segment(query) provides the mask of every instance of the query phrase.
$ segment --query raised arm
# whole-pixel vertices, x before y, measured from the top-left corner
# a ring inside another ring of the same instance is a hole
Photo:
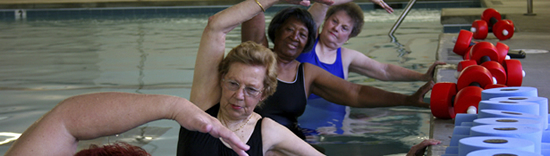
[[[238,4],[230,7],[210,17],[207,25],[203,32],[198,51],[195,65],[193,81],[190,99],[193,103],[197,104],[202,110],[206,110],[219,102],[221,95],[221,89],[219,83],[218,65],[224,57],[226,34],[243,22],[252,18],[262,11],[262,6],[265,10],[277,2],[277,0],[258,0],[257,4],[255,0],[246,0]]]
[[[439,65],[446,64],[438,61],[431,65],[426,73],[422,73],[402,67],[397,65],[384,63],[379,62],[357,51],[351,49],[343,48],[343,53],[344,60],[348,59],[352,61],[349,65],[349,71],[357,73],[380,80],[385,81],[431,81],[433,78],[433,72],[436,66]]]
[[[331,5],[320,3],[316,3],[312,4],[310,8],[308,8],[308,11],[312,16],[316,24],[316,30],[319,30],[320,27],[323,23],[325,19],[325,17],[329,7],[333,5],[337,5],[353,1],[354,0],[335,0],[333,4]]]
[[[265,14],[262,12],[257,15],[251,19],[244,22],[241,26],[241,40],[242,42],[251,41],[264,45],[264,46],[269,48],[269,46],[267,38],[265,31],[265,24],[266,26],[265,19]]]
[[[163,95],[153,95],[113,92],[106,92],[104,93],[97,93],[80,95],[69,98],[61,102],[27,129],[15,143],[11,146],[6,155],[72,155],[76,152],[78,141],[121,133],[153,120],[166,119],[176,120],[179,124],[188,129],[208,133],[215,137],[221,137],[232,144],[233,149],[238,153],[245,155],[244,151],[249,148],[246,144],[242,143],[236,135],[226,128],[222,126],[220,122],[195,106],[185,99],[173,96]]]
[[[428,107],[429,105],[423,101],[424,94],[430,90],[433,85],[433,81],[430,81],[420,88],[418,91],[411,95],[406,95],[387,91],[374,87],[363,85],[355,84],[335,76],[324,70],[314,65],[305,62],[304,67],[304,71],[306,71],[306,83],[311,83],[309,92],[318,95],[323,98],[334,103],[354,107],[366,107],[370,108],[377,107],[405,106]]]
[[[251,19],[246,21],[242,23],[241,28],[241,42],[252,41],[261,44],[269,48],[267,37],[265,31],[265,25],[266,27],[265,18],[265,13],[261,12]],[[318,15],[323,16],[319,18],[321,19],[314,18],[318,28],[323,21],[324,15],[326,13],[326,9],[329,5],[335,3],[330,0],[319,0],[315,3],[311,7],[320,8],[326,7],[324,12],[318,12],[323,10],[318,9],[314,9]],[[310,1],[308,1],[285,0],[289,3],[300,4],[300,5],[309,6]]]

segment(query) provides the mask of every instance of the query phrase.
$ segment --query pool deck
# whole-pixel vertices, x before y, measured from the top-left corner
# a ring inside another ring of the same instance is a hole
[[[535,49],[550,50],[550,10],[550,1],[540,0],[533,0],[533,12],[537,16],[524,16],[527,11],[527,4],[526,0],[481,0],[483,8],[456,8],[442,9],[441,18],[442,25],[450,25],[471,24],[474,20],[479,18],[485,8],[494,8],[506,17],[514,22],[516,30],[512,38],[501,42],[506,44],[512,49]],[[540,97],[550,97],[550,81],[545,77],[550,71],[549,65],[550,53],[544,53],[542,54],[527,54],[526,58],[520,59],[523,69],[526,73],[526,76],[523,80],[523,86],[527,86],[536,87]],[[457,63],[463,59],[460,56],[453,53],[452,50],[454,46],[453,38],[459,35],[456,33],[444,33],[440,35],[439,47],[436,58],[441,61],[444,61],[451,65],[442,67],[437,70],[437,82],[456,82],[454,75]],[[449,145],[454,126],[454,121],[432,118],[431,123],[430,138],[441,140],[442,144],[431,147],[428,151],[428,155],[435,156],[439,156],[445,154],[445,150]],[[489,34],[486,40],[494,44],[499,40],[492,34]]]
[[[0,0],[0,9],[40,9],[63,8],[93,8],[116,7],[138,7],[161,6],[196,6],[227,5],[231,5],[239,3],[244,0]],[[408,2],[408,0],[384,0],[389,3],[394,2]],[[372,2],[369,0],[356,0],[353,2]],[[417,0],[420,1],[442,1],[440,0]]]

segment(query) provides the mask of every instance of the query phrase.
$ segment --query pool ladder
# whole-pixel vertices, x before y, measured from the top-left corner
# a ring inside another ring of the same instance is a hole
[[[400,16],[394,24],[390,31],[389,31],[388,35],[391,39],[393,44],[395,41],[396,43],[396,37],[395,39],[394,33],[404,19],[406,17],[410,10],[416,2],[416,0],[410,0],[409,2]],[[532,1],[534,0],[527,0],[527,13],[524,15],[529,16],[534,16],[537,15],[533,13],[533,6]]]
[[[392,41],[390,42],[395,43],[396,41],[396,39],[394,35],[393,35],[396,30],[400,25],[405,18],[409,12],[410,10],[416,2],[416,0],[410,0],[409,2],[403,11],[400,16],[394,24],[390,31],[389,30],[388,36],[390,37]]]

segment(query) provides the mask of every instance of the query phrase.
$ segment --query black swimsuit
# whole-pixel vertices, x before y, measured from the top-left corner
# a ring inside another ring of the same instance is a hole
[[[182,127],[180,129],[177,152],[177,156],[237,156],[236,152],[231,149],[227,147],[217,138],[212,137],[209,133],[203,133],[196,131],[190,131]],[[250,138],[247,143],[251,148],[246,152],[251,156],[263,156],[263,145],[261,131],[261,125],[262,119],[259,119],[256,124],[253,132]],[[205,111],[210,115],[216,117],[220,108],[220,104],[217,104]]]
[[[285,82],[278,80],[277,88],[275,93],[271,96],[266,99],[261,107],[255,109],[255,111],[264,117],[268,117],[290,129],[293,133],[300,137],[300,138],[305,139],[304,135],[301,131],[297,124],[297,118],[302,115],[305,109],[307,102],[307,97],[305,91],[305,83],[303,69],[303,64],[300,64],[294,82]]]

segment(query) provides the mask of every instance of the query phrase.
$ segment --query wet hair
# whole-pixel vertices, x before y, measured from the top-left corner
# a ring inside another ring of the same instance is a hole
[[[98,146],[94,144],[90,145],[90,149],[84,149],[74,155],[76,156],[151,156],[150,154],[146,152],[143,148],[136,146],[123,142],[118,142],[110,145]]]
[[[266,69],[265,77],[263,81],[264,88],[262,91],[262,98],[265,98],[271,95],[275,92],[277,84],[277,74],[276,67],[277,69],[276,60],[276,54],[266,47],[252,41],[248,41],[242,43],[236,47],[231,50],[224,59],[220,62],[218,70],[220,76],[227,74],[230,68],[233,63],[242,63],[246,65],[261,66],[265,67]]]
[[[331,16],[339,11],[345,11],[348,16],[352,19],[354,23],[352,31],[350,34],[349,38],[357,36],[361,31],[364,23],[364,16],[362,10],[357,4],[352,2],[347,2],[349,3],[345,3],[337,5],[332,6],[329,8],[325,17],[325,21]]]
[[[292,17],[293,17],[305,24],[305,25],[308,30],[308,38],[305,46],[302,52],[309,52],[313,47],[315,41],[315,37],[317,34],[316,25],[314,20],[310,13],[305,9],[296,7],[288,7],[278,12],[272,19],[268,28],[268,36],[271,41],[275,41],[276,33],[280,30],[282,25],[284,24],[286,20]]]

